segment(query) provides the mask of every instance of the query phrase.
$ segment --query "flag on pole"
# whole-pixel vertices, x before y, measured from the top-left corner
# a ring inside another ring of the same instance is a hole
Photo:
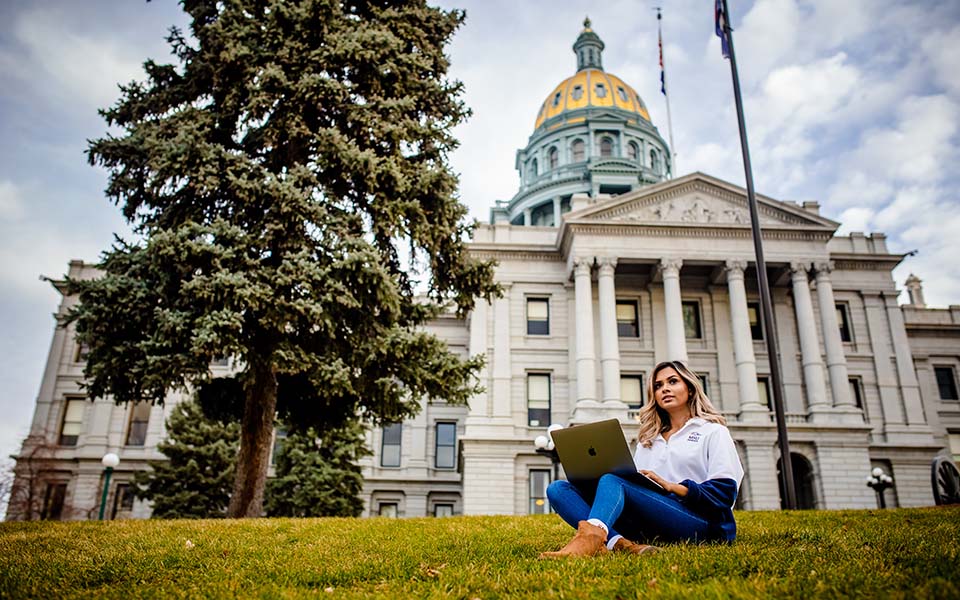
[[[726,15],[723,6],[723,0],[715,0],[715,32],[718,37],[720,37],[723,57],[728,59],[730,58],[729,45],[726,30],[728,25]]]
[[[661,91],[666,97],[667,93],[666,90],[665,75],[664,62],[663,58],[663,54],[662,33],[658,31],[659,55],[659,62],[661,70]]]

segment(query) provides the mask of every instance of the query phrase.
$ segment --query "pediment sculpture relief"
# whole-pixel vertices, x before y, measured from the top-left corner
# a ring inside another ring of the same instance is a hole
[[[655,204],[638,208],[623,215],[616,217],[617,220],[651,222],[715,223],[736,224],[749,224],[749,216],[746,208],[736,206],[720,200],[704,198],[699,196],[691,196],[671,199]]]

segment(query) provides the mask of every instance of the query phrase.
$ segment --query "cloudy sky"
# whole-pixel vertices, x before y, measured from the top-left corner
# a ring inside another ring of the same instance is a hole
[[[911,271],[924,280],[927,303],[938,307],[960,302],[960,261],[956,260],[960,227],[960,137],[960,4],[954,0],[902,2],[887,0],[730,0],[757,191],[778,199],[820,201],[823,213],[844,223],[843,231],[886,232],[892,252],[920,251],[894,272],[900,286]],[[140,78],[143,59],[170,60],[164,37],[169,25],[186,23],[174,0],[135,1],[6,0],[0,4],[0,239],[0,453],[13,453],[28,429],[51,337],[59,296],[40,276],[61,276],[71,258],[93,261],[116,233],[129,231],[115,208],[103,197],[106,173],[85,163],[86,140],[103,135],[105,127],[95,110],[117,99],[117,82]],[[728,63],[721,58],[710,0],[608,0],[604,2],[485,0],[457,4],[444,0],[443,5],[466,7],[468,20],[450,47],[453,75],[463,81],[474,117],[458,131],[462,146],[451,159],[462,181],[462,198],[476,219],[485,220],[495,199],[508,199],[516,192],[515,151],[526,144],[541,102],[556,84],[576,70],[571,47],[588,13],[605,44],[604,67],[630,83],[645,100],[655,124],[667,138],[664,98],[659,91],[655,4],[666,5],[663,24],[678,172],[702,171],[743,186],[743,179]]]

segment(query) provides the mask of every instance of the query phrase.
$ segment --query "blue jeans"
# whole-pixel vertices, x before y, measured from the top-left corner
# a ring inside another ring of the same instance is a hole
[[[592,496],[565,480],[554,481],[547,489],[547,495],[551,505],[566,523],[577,529],[579,521],[596,518],[608,526],[608,539],[618,534],[632,541],[639,542],[661,541],[668,542],[686,541],[701,542],[708,539],[709,523],[686,507],[674,496],[660,494],[612,474],[606,474],[601,477]]]

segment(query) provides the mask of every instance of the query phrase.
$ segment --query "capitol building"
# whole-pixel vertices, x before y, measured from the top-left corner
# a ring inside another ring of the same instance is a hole
[[[427,327],[463,356],[485,355],[481,392],[466,407],[427,402],[413,420],[367,432],[372,455],[363,460],[365,515],[424,516],[548,513],[545,489],[557,474],[549,457],[536,452],[533,441],[552,424],[569,425],[616,417],[635,445],[638,409],[648,401],[645,378],[657,361],[681,359],[698,373],[711,400],[725,416],[746,473],[737,502],[739,509],[763,510],[781,507],[779,453],[746,190],[704,173],[674,174],[670,151],[637,91],[603,67],[604,43],[587,22],[573,45],[576,70],[548,92],[535,116],[528,144],[515,155],[521,185],[512,200],[492,205],[488,222],[477,227],[469,247],[473,256],[494,261],[504,296],[476,306],[465,320],[447,313]],[[817,202],[798,203],[757,195],[780,350],[792,468],[801,508],[877,508],[877,495],[863,482],[875,466],[894,478],[886,506],[932,506],[931,461],[940,454],[960,458],[960,306],[938,309],[925,307],[921,282],[913,276],[905,282],[910,304],[898,305],[899,288],[892,274],[905,255],[889,252],[883,233],[836,235],[841,224],[822,215]],[[31,428],[17,467],[22,480],[31,455],[42,458],[36,495],[46,518],[95,518],[104,481],[100,458],[108,451],[121,456],[108,493],[107,514],[111,518],[149,517],[150,507],[129,494],[133,473],[161,456],[155,446],[164,437],[165,417],[180,397],[173,394],[165,406],[115,406],[110,400],[85,401],[81,393],[82,355],[69,329],[55,329]],[[94,274],[92,266],[72,262],[70,277]],[[67,312],[76,299],[64,296],[60,311]],[[226,361],[211,368],[228,371]]]

